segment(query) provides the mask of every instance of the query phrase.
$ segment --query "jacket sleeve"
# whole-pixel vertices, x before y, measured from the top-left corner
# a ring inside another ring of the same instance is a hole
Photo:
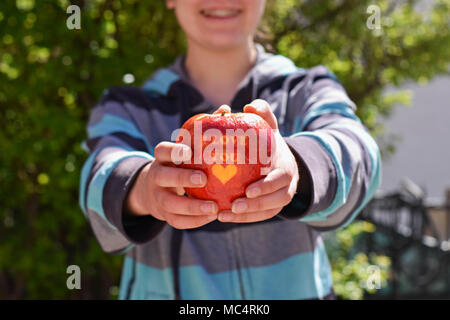
[[[112,88],[105,93],[97,106],[92,110],[87,127],[88,137],[84,144],[90,155],[84,164],[81,174],[79,201],[80,205],[92,228],[103,250],[110,253],[122,253],[134,245],[149,241],[159,233],[164,226],[164,222],[157,220],[151,216],[133,217],[124,212],[124,201],[140,170],[153,159],[153,149],[144,133],[138,119],[142,118],[146,110],[138,106],[139,102],[137,98],[139,93],[136,88]]]
[[[293,121],[289,130],[289,136],[285,136],[285,140],[296,158],[299,167],[300,177],[297,193],[293,200],[281,214],[282,218],[291,219],[298,219],[320,230],[330,230],[349,224],[373,196],[380,182],[381,161],[377,144],[355,114],[356,108],[335,76],[323,66],[318,66],[308,71],[302,81],[290,91],[289,108],[287,112]]]

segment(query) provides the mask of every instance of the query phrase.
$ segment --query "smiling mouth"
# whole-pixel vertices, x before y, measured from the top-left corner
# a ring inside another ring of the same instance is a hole
[[[232,18],[237,16],[243,11],[239,9],[205,9],[200,11],[201,14],[206,17],[209,18],[223,19]]]

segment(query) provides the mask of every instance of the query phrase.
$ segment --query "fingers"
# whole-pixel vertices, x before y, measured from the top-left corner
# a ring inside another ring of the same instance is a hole
[[[185,193],[185,189],[182,187],[172,187],[168,189],[170,190],[174,193],[180,196],[183,196]]]
[[[162,189],[156,198],[156,200],[161,208],[165,211],[171,214],[196,216],[203,215],[217,215],[218,209],[218,205],[214,201],[210,201],[195,199],[177,195],[167,190]]]
[[[282,207],[278,208],[263,210],[265,211],[247,213],[243,214],[236,214],[231,211],[224,211],[220,212],[218,216],[218,220],[222,222],[245,223],[249,223],[254,222],[263,221],[271,218],[278,214],[282,209]]]
[[[278,129],[278,126],[276,118],[271,109],[269,104],[264,100],[260,99],[256,99],[249,104],[244,107],[244,112],[253,113],[258,115],[262,117],[269,125],[272,129]]]
[[[162,165],[158,165],[150,169],[150,177],[156,185],[163,187],[190,187],[195,188],[202,187],[206,185],[207,179],[206,175],[203,171],[199,170],[182,168],[170,167]]]
[[[176,195],[167,189],[161,189],[157,196],[155,197],[160,209],[159,210],[163,216],[163,220],[176,229],[191,229],[200,227],[217,219],[218,206],[215,202],[199,200]]]
[[[285,170],[279,169],[274,169],[268,176],[253,183],[247,188],[246,192],[248,198],[240,198],[235,200],[232,205],[232,211],[220,211],[218,219],[222,222],[247,223],[266,220],[271,218],[279,213],[283,207],[290,203],[295,192],[292,189],[292,177]]]
[[[163,163],[171,162],[172,163],[178,164],[184,161],[189,161],[191,158],[191,148],[183,144],[164,141],[160,143],[156,146],[154,151],[155,159],[160,162]]]
[[[268,194],[272,193],[282,188],[290,185],[292,178],[291,174],[287,171],[280,168],[277,168],[269,173],[267,176],[249,185],[246,190],[246,194],[247,198],[254,198],[262,196]]]
[[[217,110],[212,113],[214,114],[227,113],[231,113],[231,108],[227,105],[221,105]]]
[[[200,227],[217,219],[217,215],[199,216],[192,216],[172,214],[166,214],[166,222],[176,229],[189,229],[196,228]]]
[[[239,213],[237,214],[252,212],[258,212],[277,208],[286,206],[291,200],[293,195],[290,194],[290,187],[288,186],[266,195],[251,199],[247,198],[240,198],[235,200],[232,205],[232,209],[233,213]]]

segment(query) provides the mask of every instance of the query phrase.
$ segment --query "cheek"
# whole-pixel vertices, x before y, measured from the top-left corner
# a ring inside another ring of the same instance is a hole
[[[265,9],[265,0],[246,0],[245,3],[246,10],[247,14],[247,20],[250,28],[257,30],[256,29],[258,26]]]
[[[199,2],[195,0],[181,0],[175,1],[175,5],[174,12],[177,18],[179,24],[186,33],[191,33],[191,30],[195,28],[197,11],[195,8],[197,7],[196,2]]]

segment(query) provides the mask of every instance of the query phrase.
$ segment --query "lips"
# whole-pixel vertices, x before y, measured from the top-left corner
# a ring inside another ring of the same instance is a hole
[[[242,11],[241,9],[204,9],[199,12],[203,15],[208,18],[224,19],[231,18],[238,16]]]

